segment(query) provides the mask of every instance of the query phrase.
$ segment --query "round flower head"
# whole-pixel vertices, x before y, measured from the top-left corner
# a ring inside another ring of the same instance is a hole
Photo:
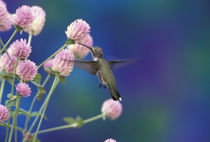
[[[24,83],[18,83],[16,86],[16,90],[18,94],[24,97],[26,97],[30,96],[31,92],[31,89],[28,84]]]
[[[60,73],[60,75],[64,76],[68,76],[72,70],[73,68],[74,63],[73,60],[74,62],[74,57],[72,53],[72,52],[67,49],[65,49],[61,50],[58,54],[57,53],[54,59],[53,60],[53,64],[52,68],[55,72],[56,71]]]
[[[12,27],[13,21],[12,23],[12,18],[11,14],[7,13],[7,14],[4,19],[0,22],[0,31],[6,31],[11,29]]]
[[[37,67],[35,63],[29,60],[24,60],[20,62],[17,67],[17,75],[22,79],[25,81],[30,81],[34,79],[37,73]]]
[[[110,99],[106,100],[103,104],[101,109],[102,113],[104,113],[109,119],[113,120],[117,118],[121,115],[122,111],[122,106],[120,102],[116,101],[113,100],[113,99]]]
[[[118,142],[115,140],[110,138],[111,139],[108,139],[104,142]]]
[[[3,70],[8,73],[14,73],[14,67],[11,61],[13,61],[13,62],[15,65],[17,60],[16,57],[13,56],[12,57],[10,53],[7,54],[9,54],[11,58],[12,59],[10,60],[9,56],[5,53],[0,57],[0,69]]]
[[[0,122],[4,122],[4,121],[8,120],[9,116],[9,114],[8,109],[4,106],[0,104]]]
[[[29,46],[27,45],[27,41],[22,39],[18,40],[17,40],[14,42],[13,43],[11,46],[11,49],[12,55],[16,56],[18,58],[22,58],[20,59],[24,58],[28,58],[29,54],[30,56],[31,50],[31,46]]]
[[[33,17],[31,8],[29,6],[23,5],[25,6],[22,6],[16,10],[16,13],[14,17],[14,24],[24,29],[27,29],[32,22],[33,21]]]
[[[72,51],[74,55],[75,58],[80,59],[84,58],[90,51],[89,49],[84,46],[77,43],[73,44],[68,45],[68,49]],[[91,36],[88,34],[88,35],[84,37],[84,38],[80,40],[80,44],[81,43],[90,47],[93,45],[93,41]]]
[[[68,39],[74,40],[76,42],[81,39],[85,37],[88,33],[89,35],[90,30],[90,27],[88,23],[81,19],[78,19],[73,22],[67,27],[67,31],[65,32]]]
[[[0,23],[2,23],[2,20],[3,22],[7,14],[7,10],[6,5],[3,1],[0,1]]]
[[[49,73],[52,73],[48,70],[45,69],[49,68],[52,68],[53,64],[53,59],[51,59],[47,61],[44,65],[44,69]]]
[[[41,7],[37,6],[32,6],[31,8],[32,14],[34,18],[28,29],[25,30],[28,32],[30,32],[35,36],[39,34],[40,34],[40,33],[42,30],[44,26],[46,18],[46,14],[45,12]]]

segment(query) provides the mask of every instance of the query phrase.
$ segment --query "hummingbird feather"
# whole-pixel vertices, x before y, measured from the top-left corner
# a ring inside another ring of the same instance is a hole
[[[85,61],[77,60],[73,62],[76,64],[74,65],[81,69],[86,71],[93,75],[95,75],[98,70],[97,63],[96,61]]]

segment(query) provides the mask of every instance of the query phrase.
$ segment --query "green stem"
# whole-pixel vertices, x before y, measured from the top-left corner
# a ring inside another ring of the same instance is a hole
[[[55,78],[52,86],[46,99],[46,103],[44,104],[44,108],[39,122],[38,126],[33,139],[33,142],[35,142],[40,128],[42,122],[45,115],[46,110],[48,105],[49,99],[50,101],[51,96],[57,85],[59,81],[58,77],[56,76]]]
[[[8,123],[6,131],[6,135],[5,142],[8,142],[9,130],[10,122],[10,118],[9,116]]]
[[[30,46],[31,45],[32,37],[32,32],[29,32],[28,41],[27,45]]]
[[[0,127],[2,126],[3,127],[8,127],[7,123],[2,123],[1,122]],[[23,131],[23,129],[21,127],[17,127],[17,130],[21,131],[22,133]],[[13,126],[9,125],[9,129],[10,128]]]
[[[78,124],[74,123],[73,124],[60,126],[58,127],[51,128],[39,131],[39,134],[49,132],[60,130],[61,130],[69,128],[73,128]],[[94,121],[102,118],[106,115],[102,113],[102,114],[92,117],[83,121],[83,124],[86,124],[93,121]]]
[[[18,62],[18,59],[17,59],[14,70],[13,78],[12,87],[12,92],[11,93],[13,97],[14,94],[15,82],[16,74],[16,70]]]
[[[25,129],[23,130],[27,130],[28,123],[31,117],[31,113],[36,100],[39,94],[38,91],[37,93],[33,99],[32,103],[29,110],[29,116],[28,114],[27,119],[25,123]],[[49,79],[50,77],[50,74],[48,74],[48,75],[44,81],[44,84],[43,82],[42,86],[43,88]]]
[[[17,117],[18,111],[20,104],[21,96],[18,96],[16,105],[15,114],[13,117],[13,122],[12,127],[10,132],[9,141],[10,142],[11,142],[13,134],[13,130],[15,126],[16,120],[17,122]]]
[[[7,42],[4,46],[3,48],[0,52],[0,54],[4,51],[14,37],[18,30],[16,28],[15,30]]]
[[[45,63],[50,59],[56,55],[56,54],[67,46],[67,44],[64,44],[63,46],[54,53],[44,61],[36,68],[39,69],[43,64],[44,66],[44,62]]]
[[[42,85],[42,87],[44,87],[48,81],[51,75],[49,74],[48,74]]]
[[[11,62],[13,66],[14,68],[15,66],[15,65],[11,58],[11,57],[6,49],[5,51]],[[4,45],[4,44],[1,38],[0,37],[0,41],[2,45],[3,47]]]
[[[2,79],[0,93],[0,105],[1,103],[3,94],[5,83],[5,79]]]

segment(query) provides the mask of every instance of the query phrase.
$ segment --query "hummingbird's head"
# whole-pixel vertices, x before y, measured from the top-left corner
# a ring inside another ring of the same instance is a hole
[[[99,58],[103,57],[103,53],[101,48],[97,47],[91,47],[91,50],[93,57],[98,58]]]

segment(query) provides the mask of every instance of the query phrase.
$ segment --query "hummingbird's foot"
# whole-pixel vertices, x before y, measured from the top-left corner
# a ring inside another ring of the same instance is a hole
[[[105,85],[103,85],[103,88],[106,89],[108,87]]]
[[[103,86],[103,84],[101,82],[99,85],[99,88],[102,88]]]

